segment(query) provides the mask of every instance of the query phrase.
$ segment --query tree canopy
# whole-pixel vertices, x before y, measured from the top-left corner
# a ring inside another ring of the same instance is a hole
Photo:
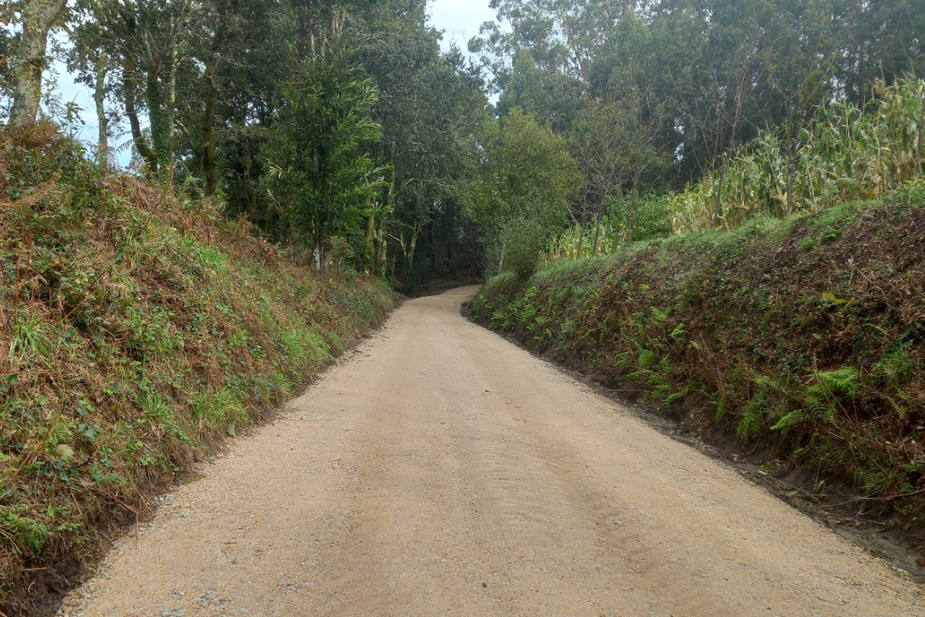
[[[497,17],[469,42],[469,52],[441,46],[442,33],[429,24],[426,0],[19,0],[3,5],[0,16],[9,26],[0,31],[0,112],[11,126],[29,125],[39,117],[43,71],[55,53],[93,93],[99,128],[97,160],[111,164],[115,121],[126,121],[136,170],[191,194],[221,200],[229,217],[247,217],[267,238],[303,252],[323,268],[336,253],[338,264],[412,284],[438,276],[469,275],[511,266],[511,248],[526,243],[531,259],[548,248],[549,239],[572,225],[594,253],[601,225],[619,226],[627,242],[670,227],[664,211],[662,223],[652,224],[651,197],[700,184],[712,203],[711,225],[724,224],[730,172],[747,144],[775,144],[785,212],[797,209],[797,170],[814,126],[832,102],[864,108],[901,80],[925,75],[925,13],[910,0],[851,2],[844,0],[490,0]],[[66,45],[48,46],[54,32],[63,33]]]

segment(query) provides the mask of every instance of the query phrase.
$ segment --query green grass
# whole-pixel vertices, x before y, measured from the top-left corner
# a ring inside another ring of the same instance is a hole
[[[474,318],[632,395],[644,397],[698,430],[736,435],[745,450],[761,446],[827,474],[854,483],[864,495],[892,498],[897,513],[920,511],[925,502],[920,496],[913,506],[900,496],[925,489],[921,428],[925,423],[925,373],[915,369],[925,364],[925,195],[915,182],[885,202],[855,201],[815,214],[801,214],[782,220],[760,218],[729,232],[709,231],[642,242],[602,258],[557,261],[524,282],[507,273],[488,281],[471,305]]]
[[[381,281],[336,273],[321,275],[290,262],[279,250],[249,235],[205,204],[190,205],[175,198],[169,188],[153,187],[131,178],[114,178],[87,161],[77,145],[43,125],[31,132],[0,137],[0,420],[0,611],[13,611],[3,601],[21,602],[28,577],[24,571],[52,573],[65,560],[92,554],[106,527],[147,510],[151,495],[171,484],[194,460],[207,456],[222,439],[267,417],[289,396],[387,315],[394,304],[394,295]]]

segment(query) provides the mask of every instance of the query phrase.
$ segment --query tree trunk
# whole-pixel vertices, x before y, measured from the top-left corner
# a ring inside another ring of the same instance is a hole
[[[107,52],[101,50],[97,58],[95,66],[96,77],[94,95],[94,99],[98,123],[98,138],[97,161],[102,167],[108,167],[108,119],[106,115],[105,104],[105,79],[107,70],[108,58]]]
[[[169,158],[161,160],[165,164],[173,158],[175,135],[175,115],[177,95],[177,71],[178,61],[176,51],[172,50],[168,56],[169,67],[168,76],[168,92],[166,109],[164,113],[165,125],[165,149],[168,154]],[[171,176],[173,175],[174,167],[172,163],[169,164]]]
[[[202,165],[205,182],[206,196],[214,195],[218,190],[217,156],[215,149],[214,129],[218,90],[217,76],[219,57],[219,52],[225,40],[226,25],[227,15],[223,4],[219,3],[218,8],[218,19],[208,55],[204,61],[205,67],[204,75],[207,94],[202,126]]]
[[[375,214],[373,211],[367,219],[366,240],[366,251],[367,273],[376,274],[375,261],[375,233],[376,223]]]
[[[580,259],[583,248],[583,242],[584,238],[583,231],[584,233],[583,227],[580,223],[578,226],[579,234],[579,240],[577,252],[576,259]]]
[[[135,94],[133,70],[132,61],[127,59],[123,68],[123,88],[124,90],[126,114],[129,120],[130,128],[134,144],[138,152],[149,168],[151,172],[156,172],[158,168],[158,162],[156,157],[149,147],[141,130],[134,98]]]
[[[602,215],[602,209],[597,212],[595,220],[595,232],[594,236],[592,252],[591,257],[595,256],[597,253]]]
[[[418,238],[421,230],[417,224],[415,224],[413,230],[408,253],[407,254],[407,271],[410,275],[413,271],[414,260]]]
[[[923,152],[923,146],[925,146],[925,90],[922,91],[921,99],[922,107],[921,106],[922,117],[917,119],[918,135],[916,153],[917,170],[919,174],[923,174],[923,156],[925,156],[925,152]]]
[[[207,91],[202,129],[202,166],[205,183],[205,191],[207,196],[215,195],[218,188],[218,181],[214,135],[215,110],[217,99],[217,85],[215,79],[215,63],[206,65],[205,75]]]
[[[794,210],[793,205],[793,195],[792,184],[794,161],[792,152],[788,153],[786,173],[786,185],[787,197],[786,201],[787,207],[787,211],[786,216],[791,216]]]
[[[296,45],[297,57],[300,61],[306,59],[308,54],[308,18],[306,14],[307,10],[305,7],[297,7],[297,38]]]
[[[497,274],[500,274],[503,270],[505,258],[506,250],[507,239],[505,234],[503,241],[502,242],[501,250]]]
[[[168,119],[164,109],[159,78],[162,66],[159,57],[150,61],[147,67],[147,78],[145,94],[148,111],[152,139],[153,153],[157,161],[158,169],[166,165],[170,158]]]
[[[633,194],[631,198],[630,206],[627,212],[627,221],[628,245],[632,245],[633,241],[633,234],[635,213],[638,205],[638,192],[637,183],[634,181]]]
[[[18,128],[35,124],[41,100],[42,77],[47,61],[47,42],[50,29],[61,16],[66,8],[67,0],[27,0],[22,12],[23,29],[18,50],[16,55],[13,82],[13,104],[8,125]]]
[[[722,162],[719,171],[719,175],[715,186],[714,187],[714,207],[712,225],[714,228],[719,226],[722,215],[722,190],[724,185],[727,169],[726,155],[724,153]]]

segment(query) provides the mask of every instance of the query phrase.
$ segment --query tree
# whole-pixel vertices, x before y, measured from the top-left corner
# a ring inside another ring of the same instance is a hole
[[[531,270],[546,242],[565,223],[569,206],[578,196],[582,183],[581,172],[568,150],[566,141],[540,125],[517,107],[499,123],[491,121],[485,123],[481,138],[475,148],[475,156],[479,157],[481,173],[470,189],[469,213],[483,229],[497,264],[488,264],[491,271],[499,272],[505,269],[507,255],[513,249],[520,259],[510,266],[523,275]]]
[[[783,150],[786,166],[786,212],[789,216],[794,211],[793,188],[793,175],[798,162],[797,153],[804,129],[812,124],[815,114],[832,95],[835,89],[835,71],[841,52],[837,43],[838,0],[812,0],[804,3],[781,3],[775,19],[770,25],[774,44],[765,50],[765,65],[767,69],[767,92],[763,93],[759,87],[758,96],[768,101],[770,123],[782,125]]]
[[[465,218],[459,186],[472,171],[465,158],[465,140],[474,130],[487,104],[481,80],[468,69],[464,58],[457,50],[441,53],[439,32],[428,25],[425,0],[389,0],[362,14],[356,25],[357,56],[382,93],[372,113],[383,130],[383,139],[371,146],[371,154],[380,164],[389,166],[388,185],[367,222],[367,266],[385,275],[385,265],[393,265],[388,273],[398,281],[412,285],[428,277],[451,274],[450,269],[466,269],[471,262],[477,262],[477,244],[473,241],[472,224]]]
[[[581,216],[574,221],[581,227],[591,219],[595,226],[592,255],[596,254],[600,222],[612,204],[616,203],[622,208],[629,244],[633,241],[634,219],[641,186],[648,175],[655,175],[667,166],[666,158],[657,151],[654,145],[656,134],[655,125],[646,122],[641,115],[638,97],[629,96],[618,102],[608,103],[588,98],[572,136],[573,150],[585,176],[585,188]]]
[[[837,40],[842,50],[838,60],[840,81],[847,99],[861,106],[874,96],[874,83],[879,77],[888,85],[907,73],[919,76],[925,75],[925,41],[922,34],[925,30],[925,14],[919,0],[872,0],[843,3],[839,15],[840,28],[837,33]]]
[[[371,111],[378,98],[378,91],[361,67],[351,62],[348,53],[341,51],[334,58],[305,60],[296,78],[284,87],[284,102],[266,156],[271,162],[272,173],[268,184],[273,198],[287,218],[296,237],[314,249],[318,266],[324,269],[326,262],[327,241],[334,235],[342,235],[352,227],[357,227],[368,217],[372,201],[382,188],[384,169],[376,165],[364,149],[381,138],[381,127],[371,119]]]
[[[41,101],[42,77],[47,61],[47,47],[49,34],[53,27],[61,23],[66,13],[67,0],[21,0],[21,25],[21,30],[12,55],[11,73],[12,107],[9,120],[10,126],[17,127],[29,126],[35,123]]]
[[[470,51],[478,55],[483,66],[491,73],[495,86],[501,90],[506,89],[513,74],[512,62],[522,51],[529,50],[538,67],[586,82],[591,64],[607,45],[609,34],[624,12],[634,6],[633,0],[614,1],[610,0],[492,0],[490,6],[497,10],[497,20],[483,25],[479,37],[474,37],[469,44]],[[506,21],[508,27],[501,26]]]
[[[172,166],[174,157],[175,112],[177,97],[177,77],[181,64],[188,56],[186,45],[191,26],[201,5],[193,0],[101,0],[86,2],[96,19],[95,27],[87,32],[93,34],[93,43],[88,47],[105,51],[110,61],[121,67],[121,91],[134,145],[150,171]],[[147,112],[150,128],[150,142],[143,132],[139,116],[139,101]]]
[[[557,133],[564,133],[568,132],[581,105],[584,86],[579,79],[559,72],[538,66],[530,50],[521,50],[514,60],[513,71],[507,86],[499,98],[498,111],[501,116],[508,114],[513,107],[518,107],[535,118],[541,124],[550,128]]]
[[[104,10],[103,5],[106,0],[79,0],[72,11],[72,19],[68,29],[72,40],[72,45],[67,57],[69,70],[76,75],[76,80],[90,87],[93,93],[98,129],[97,161],[104,166],[108,165],[109,157],[109,129],[111,114],[106,107],[106,97],[115,92],[115,86],[109,78],[113,68],[114,43],[110,35],[105,30],[96,16]]]

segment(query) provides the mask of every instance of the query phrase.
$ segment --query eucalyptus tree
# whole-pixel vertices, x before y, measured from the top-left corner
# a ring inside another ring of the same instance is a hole
[[[776,18],[769,25],[774,44],[765,49],[764,63],[767,68],[767,79],[759,86],[756,97],[767,101],[765,130],[779,125],[783,143],[786,209],[788,215],[794,212],[794,175],[798,162],[798,153],[805,129],[813,124],[815,114],[827,103],[833,99],[838,86],[837,65],[844,51],[839,43],[838,32],[842,0],[808,0],[800,3],[779,2],[775,14]]]
[[[194,0],[100,0],[85,2],[81,4],[95,20],[94,24],[86,23],[82,28],[83,48],[100,56],[104,53],[108,62],[114,63],[121,75],[119,87],[135,148],[152,172],[172,165],[174,156],[175,109],[177,100],[177,79],[181,64],[187,57],[188,29],[196,18],[199,3]],[[139,107],[139,102],[147,115],[150,125],[150,140],[142,131]]]
[[[473,37],[469,44],[470,51],[478,55],[483,65],[490,73],[497,88],[505,89],[514,73],[513,61],[522,50],[530,50],[538,66],[586,81],[593,60],[607,44],[610,32],[626,10],[631,10],[636,3],[632,0],[615,1],[611,0],[492,0],[490,6],[498,11],[496,21],[483,24],[479,37]]]
[[[925,74],[925,11],[920,0],[870,0],[843,3],[840,14],[838,39],[843,51],[838,61],[839,81],[848,99],[857,104],[862,105],[875,96],[874,82],[879,78],[889,85],[907,73],[922,78]]]
[[[4,33],[6,46],[10,49],[7,79],[12,96],[12,107],[10,111],[9,124],[14,127],[21,127],[35,124],[40,105],[42,92],[42,77],[48,61],[48,37],[54,27],[62,24],[67,15],[67,0],[15,0],[2,9],[6,23],[13,23],[17,27],[15,36],[9,37]]]
[[[518,52],[513,63],[513,69],[507,86],[501,94],[498,103],[498,111],[501,116],[508,114],[515,106],[530,114],[540,123],[558,133],[568,133],[581,106],[585,86],[581,80],[571,75],[540,66],[536,63],[532,50],[526,49]]]
[[[78,0],[72,11],[68,29],[71,39],[71,44],[67,57],[68,68],[75,76],[77,81],[89,87],[92,91],[98,127],[97,161],[104,166],[109,163],[109,127],[115,112],[106,106],[106,99],[117,94],[119,87],[114,78],[116,65],[114,58],[117,42],[99,19],[105,8],[104,4],[107,0]]]
[[[665,170],[670,158],[656,147],[657,125],[646,120],[638,97],[631,92],[618,101],[604,101],[588,98],[572,132],[572,149],[585,177],[585,188],[581,206],[581,216],[573,217],[580,228],[587,222],[593,222],[595,227],[592,254],[596,254],[600,224],[603,217],[615,205],[624,219],[628,244],[632,243],[635,218],[640,191],[645,182]]]
[[[264,133],[272,124],[274,111],[282,98],[282,87],[298,69],[292,39],[295,29],[284,6],[275,0],[206,0],[200,4],[196,21],[188,31],[186,47],[190,58],[183,74],[186,79],[180,85],[181,100],[177,107],[178,155],[184,158],[189,175],[201,176],[204,193],[211,196],[219,191],[223,179],[229,186],[226,196],[234,213],[247,212],[254,222],[263,222],[266,213],[259,206],[259,163],[256,159]]]
[[[463,55],[456,50],[441,53],[439,32],[428,25],[425,0],[392,0],[380,3],[362,15],[355,34],[357,57],[377,84],[381,94],[373,115],[383,128],[383,139],[371,146],[371,153],[380,164],[388,166],[388,184],[367,224],[366,247],[367,265],[380,271],[386,263],[395,263],[394,274],[403,281],[410,282],[435,273],[444,274],[463,253],[472,253],[471,228],[464,216],[458,186],[467,173],[463,140],[476,127],[477,119],[487,104],[480,79],[467,69]],[[397,259],[391,260],[382,252],[383,245]]]

